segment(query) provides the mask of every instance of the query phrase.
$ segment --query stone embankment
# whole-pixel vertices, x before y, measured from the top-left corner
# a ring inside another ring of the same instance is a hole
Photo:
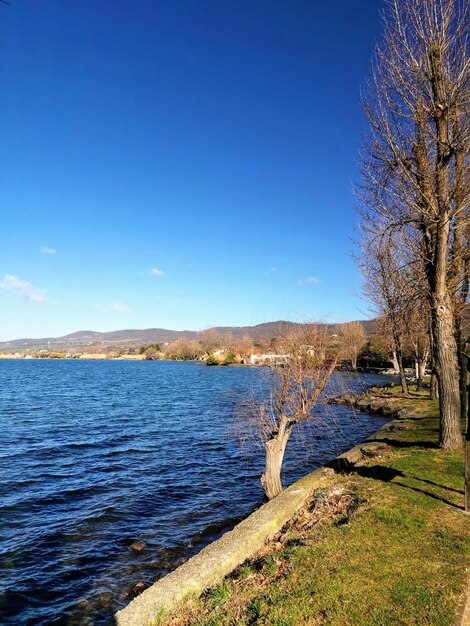
[[[328,483],[329,476],[328,469],[321,468],[299,480],[269,502],[262,506],[239,524],[231,531],[209,545],[196,555],[175,570],[158,581],[136,598],[126,607],[115,614],[116,626],[148,626],[153,623],[159,611],[173,607],[188,594],[200,594],[206,589],[217,584],[228,574],[247,559],[251,557],[270,541],[307,501],[315,489],[324,488]]]

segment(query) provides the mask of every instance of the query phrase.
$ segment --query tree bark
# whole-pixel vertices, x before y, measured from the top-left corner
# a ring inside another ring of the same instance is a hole
[[[423,381],[425,373],[427,358],[428,357],[426,348],[422,346],[422,342],[420,337],[418,336],[414,345],[415,355],[415,366],[417,387],[417,391],[422,391],[424,387]]]
[[[286,447],[290,434],[290,430],[286,430],[282,433],[278,433],[276,436],[265,443],[265,471],[261,478],[261,483],[264,493],[269,501],[283,491],[283,487],[281,479],[281,469]]]
[[[417,366],[418,371],[417,382],[417,389],[418,391],[422,391],[424,387],[423,384],[423,380],[425,373],[426,365],[426,361],[427,360],[423,359],[418,361]]]
[[[467,441],[469,436],[469,414],[470,406],[469,408],[470,386],[470,338],[465,343],[463,347],[459,352],[460,372],[460,383],[462,418],[463,423],[466,424]]]
[[[458,354],[458,361],[460,373],[459,382],[460,389],[461,417],[463,423],[467,418],[468,402],[467,387],[468,357],[470,346],[470,339],[465,341],[463,331],[465,312],[465,306],[468,298],[470,287],[470,256],[468,250],[468,246],[470,238],[470,228],[466,221],[469,217],[468,208],[468,197],[466,193],[466,179],[469,173],[466,164],[466,159],[468,155],[468,147],[462,134],[462,126],[458,111],[452,111],[454,137],[458,138],[455,147],[455,192],[454,232],[451,253],[451,268],[449,282],[455,304],[454,314],[455,332]]]
[[[409,391],[403,364],[403,355],[402,351],[401,338],[398,332],[394,329],[392,334],[395,347],[395,351],[394,352],[396,357],[402,390],[402,394],[408,394]]]
[[[437,379],[435,371],[434,358],[434,343],[432,329],[430,326],[429,332],[430,354],[429,352],[431,374],[430,387],[430,399],[433,400],[437,399],[438,395],[437,384]]]
[[[470,340],[466,344],[467,353],[464,357],[466,362],[466,380],[467,386],[466,391],[467,395],[466,406],[467,413],[466,418],[466,427],[465,450],[465,511],[470,514],[470,386],[469,382],[470,376],[470,355]]]
[[[470,514],[470,433],[467,425],[467,430],[465,446],[465,512]],[[470,405],[470,399],[469,402]]]
[[[452,450],[462,448],[459,376],[459,371],[452,313],[452,309],[447,298],[443,299],[435,298],[432,314],[432,320],[435,356],[435,368],[438,384],[440,416],[440,427],[439,444],[442,448]]]
[[[399,365],[399,369],[400,381],[402,389],[402,393],[405,395],[409,393],[408,385],[403,365],[403,361],[400,357],[398,361]]]
[[[468,362],[468,356],[470,353],[470,339],[465,342],[462,336],[462,320],[456,320],[456,340],[458,352],[459,376],[460,404],[461,402],[461,419],[464,424],[468,416],[468,377],[469,373]]]
[[[438,398],[438,389],[437,378],[434,372],[431,374],[430,391],[430,399],[435,400]]]
[[[432,271],[428,271],[432,305],[432,328],[434,339],[436,372],[438,380],[440,416],[440,430],[439,445],[445,449],[458,449],[462,447],[461,419],[458,358],[455,337],[455,327],[454,310],[448,285],[450,228],[451,218],[449,190],[449,164],[451,156],[449,131],[450,123],[443,74],[442,47],[435,46],[430,49],[430,65],[432,70],[431,83],[435,108],[433,115],[436,132],[436,151],[435,174],[437,210],[435,229],[434,261]]]

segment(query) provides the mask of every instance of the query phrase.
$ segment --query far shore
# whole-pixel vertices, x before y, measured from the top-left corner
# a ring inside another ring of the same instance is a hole
[[[118,356],[108,353],[86,353],[66,355],[61,354],[42,356],[37,354],[11,353],[0,353],[0,360],[32,360],[39,361],[64,360],[68,361],[77,360],[102,361],[150,361],[180,363],[195,363],[208,366],[218,366],[219,368],[230,367],[256,367],[269,367],[270,363],[267,361],[243,362],[236,362],[228,363],[221,361],[217,363],[206,363],[206,359],[182,359],[160,358],[152,359],[146,358],[146,354],[125,354]],[[360,366],[353,372],[358,373],[369,373],[393,375],[398,373],[386,367],[364,367]],[[349,367],[342,365],[337,367],[337,371],[351,371]],[[414,374],[410,369],[407,373],[407,378],[412,379]]]
[[[0,353],[0,359],[5,359],[28,360],[32,359],[37,360],[145,360],[145,356],[140,354],[134,355],[124,355],[117,357],[111,356],[105,353],[84,353],[79,355],[63,356],[49,356],[45,357],[26,354]]]

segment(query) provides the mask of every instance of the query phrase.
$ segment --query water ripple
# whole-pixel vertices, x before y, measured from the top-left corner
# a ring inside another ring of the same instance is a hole
[[[1,430],[0,463],[0,623],[5,624],[107,624],[115,611],[129,602],[136,582],[149,585],[231,527],[261,503],[262,493],[259,484],[263,457],[253,445],[244,448],[231,434],[234,406],[258,386],[262,370],[243,368],[206,368],[191,364],[144,362],[34,361],[0,361],[0,408]],[[382,420],[352,413],[342,406],[324,426],[313,425],[290,442],[285,462],[285,483],[290,483],[380,427]]]

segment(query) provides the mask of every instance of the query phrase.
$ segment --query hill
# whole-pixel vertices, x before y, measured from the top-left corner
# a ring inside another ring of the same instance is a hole
[[[57,350],[61,349],[85,347],[90,345],[117,346],[128,346],[170,342],[180,338],[191,339],[199,339],[205,331],[184,330],[180,331],[160,328],[150,328],[148,329],[128,329],[105,332],[86,330],[79,331],[59,337],[33,338],[23,338],[0,342],[0,351],[20,350],[27,348],[34,348],[39,349],[44,348]],[[237,339],[247,336],[254,340],[259,339],[270,339],[281,335],[296,327],[298,324],[288,321],[280,320],[251,326],[226,326],[214,327],[211,331],[221,335],[231,334]],[[362,322],[368,335],[373,332],[374,320]],[[327,324],[333,334],[337,326],[336,324]]]

